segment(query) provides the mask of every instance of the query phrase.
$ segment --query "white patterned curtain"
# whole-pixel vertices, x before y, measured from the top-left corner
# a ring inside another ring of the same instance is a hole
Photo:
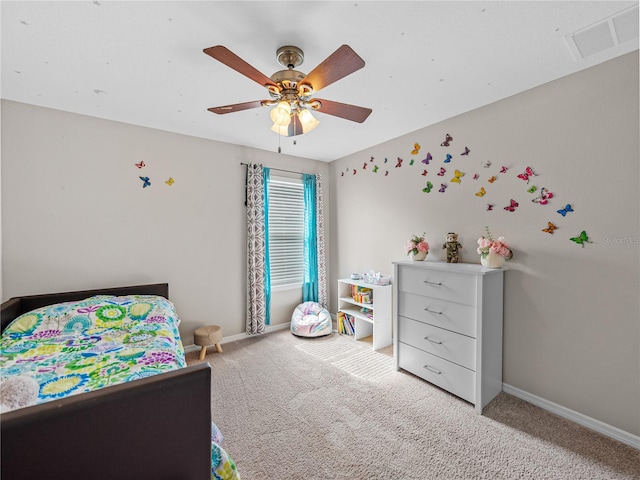
[[[316,174],[316,218],[317,240],[317,254],[318,290],[318,302],[323,308],[327,308],[327,290],[326,273],[325,250],[324,224],[322,179],[320,174]]]
[[[252,335],[265,333],[266,314],[267,308],[265,290],[265,234],[264,181],[262,165],[251,163],[247,165],[246,193],[247,197],[247,300],[246,323],[246,333]]]

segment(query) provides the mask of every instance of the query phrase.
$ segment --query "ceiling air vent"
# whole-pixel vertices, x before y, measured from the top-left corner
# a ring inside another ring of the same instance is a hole
[[[593,55],[618,46],[630,41],[637,40],[639,36],[639,8],[637,5],[611,16],[588,27],[579,30],[564,37],[566,42],[576,61],[577,60],[585,59]]]

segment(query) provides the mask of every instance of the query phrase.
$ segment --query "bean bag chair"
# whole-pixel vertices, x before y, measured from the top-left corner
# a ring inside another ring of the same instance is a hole
[[[319,304],[315,302],[304,302],[296,307],[292,315],[290,325],[291,333],[297,336],[312,337],[327,335],[332,333],[332,321],[329,312]]]

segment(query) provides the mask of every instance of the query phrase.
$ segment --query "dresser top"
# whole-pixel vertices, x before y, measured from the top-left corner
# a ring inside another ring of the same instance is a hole
[[[482,275],[491,274],[508,270],[504,267],[498,268],[488,268],[479,264],[467,263],[448,263],[444,261],[421,261],[406,260],[402,261],[391,262],[395,265],[405,265],[417,268],[445,271],[456,273],[470,273]]]

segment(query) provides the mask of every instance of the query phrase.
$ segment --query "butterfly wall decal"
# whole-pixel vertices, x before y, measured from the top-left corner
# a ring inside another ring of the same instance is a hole
[[[388,157],[387,159],[385,156],[384,163],[387,163],[388,159]]]
[[[426,176],[428,173],[428,171],[427,170],[423,170],[422,176]]]
[[[441,144],[441,146],[447,147],[450,146],[450,142],[454,139],[448,134],[447,133],[445,139]]]
[[[491,183],[495,182],[497,179],[497,177],[493,176],[487,180],[489,181],[487,182]]]
[[[474,180],[478,180],[479,178],[479,174],[477,173],[475,173],[473,177]]]
[[[374,165],[373,170],[374,173],[378,173],[377,172],[379,168],[378,165]]]
[[[374,161],[374,157],[372,156],[371,156],[369,161],[372,162]]]
[[[444,176],[445,172],[446,174],[446,169],[443,167],[441,167],[440,172],[436,174],[439,176]]]
[[[491,161],[487,161],[483,166],[485,168],[489,168],[492,164],[492,162]]]
[[[462,153],[461,154],[461,155],[465,156],[464,155],[468,156],[470,152],[470,150],[466,145],[465,147],[465,151]]]
[[[365,171],[367,166],[367,165],[366,161],[364,164],[363,162],[363,167],[362,167]]]
[[[493,210],[494,206],[493,204],[487,204],[487,211],[491,211]]]
[[[450,162],[452,158],[453,157],[449,154],[446,154],[446,159],[445,157],[444,163],[450,163]]]
[[[385,172],[385,176],[388,176],[389,172],[388,170],[386,171]]]
[[[430,193],[433,187],[433,184],[429,181],[428,181],[425,188],[422,189],[422,191],[426,193]]]
[[[143,182],[143,188],[145,188],[151,185],[151,183],[149,177],[145,176],[146,177],[141,176],[139,177]]]
[[[395,166],[395,168],[398,168],[402,166],[403,159],[399,157],[397,157],[397,162]]]
[[[466,174],[456,169],[454,172],[454,176],[455,175],[450,181],[456,183],[461,184],[461,178]]]
[[[510,212],[514,212],[515,210],[519,205],[515,200],[511,199],[510,200],[510,205],[504,207],[505,210]]]
[[[537,186],[534,185],[532,186],[527,190],[529,193],[533,193],[537,190]]]
[[[486,193],[486,191],[484,187],[481,187],[480,191],[476,192],[475,195],[479,197],[481,197],[485,195]]]
[[[432,160],[432,154],[431,156],[430,152],[427,152],[426,158],[422,160],[422,163],[427,164]]]
[[[548,199],[554,198],[553,197],[553,193],[549,192],[544,186],[540,190],[540,195],[537,197],[532,199],[532,202],[537,203],[541,205],[544,205],[548,203]]]
[[[529,183],[529,178],[536,175],[533,171],[528,165],[525,169],[525,172],[517,175],[517,178],[519,178]]]
[[[566,204],[566,205],[563,209],[557,210],[557,213],[561,214],[564,218],[568,212],[574,212],[570,204]]]
[[[571,237],[570,240],[580,245],[584,248],[584,244],[587,243],[594,243],[589,240],[589,239],[586,233],[587,232],[583,230],[578,237]]]
[[[548,228],[541,229],[543,230],[541,231],[551,234],[555,233],[553,232],[558,228],[552,222],[548,222]]]
[[[140,169],[146,166],[145,162],[143,161],[142,161],[138,163],[135,163],[135,166],[139,169]]]
[[[418,143],[414,143],[414,148],[411,152],[412,155],[416,155],[418,154],[421,147]]]
[[[172,186],[175,182],[173,178],[171,176],[169,179],[165,181],[166,184],[170,186]]]
[[[410,166],[414,164],[414,159],[411,159],[409,164]]]
[[[344,172],[341,172],[341,176],[343,177],[344,176]]]
[[[353,169],[353,175],[356,175],[357,171],[356,169]]]
[[[440,193],[444,193],[447,187],[447,185],[445,184],[441,184],[441,188],[439,190]]]
[[[501,173],[506,173],[508,169],[508,167],[504,166],[502,166],[500,172]]]

